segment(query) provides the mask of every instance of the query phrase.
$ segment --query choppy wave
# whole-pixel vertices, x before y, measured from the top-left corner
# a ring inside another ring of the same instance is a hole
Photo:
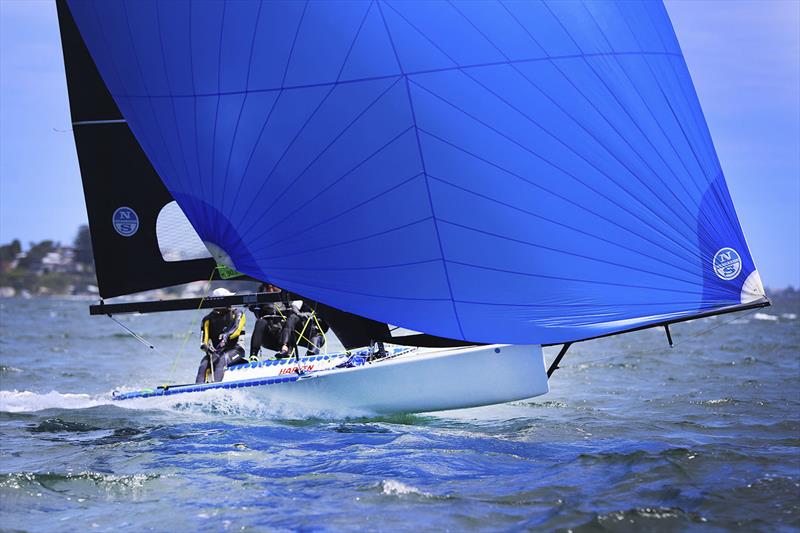
[[[105,394],[95,395],[57,392],[39,393],[30,391],[4,390],[0,392],[0,412],[20,413],[41,411],[51,409],[79,410],[104,405],[109,405],[132,410],[155,410],[179,412],[188,415],[200,415],[218,417],[248,419],[295,420],[308,420],[313,423],[323,420],[360,419],[371,419],[370,413],[339,408],[335,406],[326,409],[314,408],[286,402],[272,401],[251,396],[246,391],[230,390],[212,390],[190,395],[157,397],[134,399],[123,401],[114,401],[110,392]],[[397,420],[404,420],[403,415],[398,415]]]
[[[676,527],[680,525],[685,526],[692,523],[706,523],[707,519],[696,513],[691,513],[679,508],[669,507],[640,507],[626,510],[600,514],[586,526],[598,526],[604,530],[608,528],[616,529],[624,524],[625,530],[636,530],[636,528],[669,527],[664,522]],[[659,521],[658,527],[654,522]]]
[[[44,488],[51,488],[55,486],[77,482],[90,482],[106,488],[123,489],[138,489],[143,487],[146,482],[161,477],[157,474],[145,474],[141,473],[125,475],[113,474],[91,471],[86,471],[77,473],[37,472],[19,472],[0,475],[0,488],[15,489],[22,489],[29,486],[40,486]]]
[[[415,495],[427,498],[432,498],[435,496],[428,492],[424,492],[417,488],[395,480],[389,479],[381,481],[380,486],[381,492],[386,495],[395,496]]]
[[[103,429],[82,422],[65,420],[58,418],[47,418],[29,429],[30,432],[37,433],[80,433],[97,431]]]
[[[722,398],[720,399],[715,399],[700,401],[690,401],[690,403],[698,405],[709,406],[734,405],[740,404],[742,401],[731,398]]]
[[[1,390],[0,395],[0,411],[7,412],[32,412],[55,408],[68,409],[82,409],[110,403],[112,399],[84,394],[62,393],[55,391],[44,393],[37,393],[29,391],[11,391]]]
[[[670,351],[659,329],[585,343],[566,356],[547,396],[490,407],[419,415],[368,416],[276,402],[251,389],[224,390],[117,402],[109,392],[123,379],[139,388],[163,379],[182,343],[168,338],[186,330],[189,314],[136,317],[133,329],[156,341],[166,357],[119,336],[115,325],[88,316],[83,305],[65,306],[54,335],[69,330],[66,341],[33,335],[30,318],[49,319],[48,303],[36,302],[21,313],[5,313],[0,321],[0,364],[0,441],[5,452],[0,479],[1,530],[82,531],[304,530],[459,531],[571,530],[575,531],[796,530],[800,522],[798,458],[800,428],[796,348],[799,305],[758,309],[780,319],[753,319],[754,312],[731,325],[725,317],[676,326],[674,334],[686,341]],[[180,360],[179,375],[191,379],[197,358]],[[67,350],[56,357],[49,352],[54,345]],[[16,331],[29,332],[21,345]],[[415,394],[413,382],[404,393]]]
[[[766,313],[759,313],[761,312],[753,314],[753,319],[757,320],[768,321],[778,321],[779,317],[775,315],[773,315]]]

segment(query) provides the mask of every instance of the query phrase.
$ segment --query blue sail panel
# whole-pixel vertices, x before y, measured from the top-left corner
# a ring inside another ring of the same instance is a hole
[[[71,12],[108,88],[163,181],[210,250],[239,271],[352,313],[439,336],[478,342],[556,343],[598,336],[750,302],[763,297],[763,289],[742,232],[695,91],[665,9],[660,2],[271,2],[170,3],[68,0]]]

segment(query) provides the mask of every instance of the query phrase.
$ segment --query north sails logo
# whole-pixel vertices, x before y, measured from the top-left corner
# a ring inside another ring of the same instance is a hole
[[[721,248],[714,256],[713,261],[713,267],[716,275],[723,280],[731,280],[737,277],[741,271],[742,267],[742,261],[740,256],[737,251],[729,247]]]
[[[138,216],[134,210],[128,207],[123,206],[116,209],[112,217],[112,221],[115,231],[122,236],[129,237],[133,235],[138,231],[139,223]]]

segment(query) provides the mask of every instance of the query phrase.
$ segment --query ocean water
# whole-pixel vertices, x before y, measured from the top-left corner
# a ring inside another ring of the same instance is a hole
[[[714,317],[671,327],[677,346],[669,349],[662,330],[651,330],[574,345],[551,380],[552,393],[535,399],[482,408],[420,415],[349,418],[332,406],[323,412],[305,412],[294,406],[258,403],[242,391],[210,393],[196,400],[168,399],[122,405],[111,402],[111,390],[192,380],[200,357],[195,312],[119,317],[126,325],[152,342],[158,350],[148,350],[106,317],[88,317],[88,301],[4,299],[0,305],[0,528],[6,531],[354,531],[506,531],[531,530],[616,531],[799,531],[800,519],[800,305],[788,302],[745,314]]]

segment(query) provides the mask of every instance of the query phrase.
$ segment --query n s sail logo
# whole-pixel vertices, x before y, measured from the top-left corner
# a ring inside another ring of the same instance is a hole
[[[138,231],[139,225],[139,220],[138,216],[134,210],[128,207],[123,206],[116,209],[112,217],[113,227],[117,233],[124,237],[129,237],[133,235]]]
[[[729,247],[725,247],[716,252],[713,259],[713,267],[717,276],[724,280],[731,280],[737,277],[741,271],[742,267],[742,261],[740,256],[737,251]]]

